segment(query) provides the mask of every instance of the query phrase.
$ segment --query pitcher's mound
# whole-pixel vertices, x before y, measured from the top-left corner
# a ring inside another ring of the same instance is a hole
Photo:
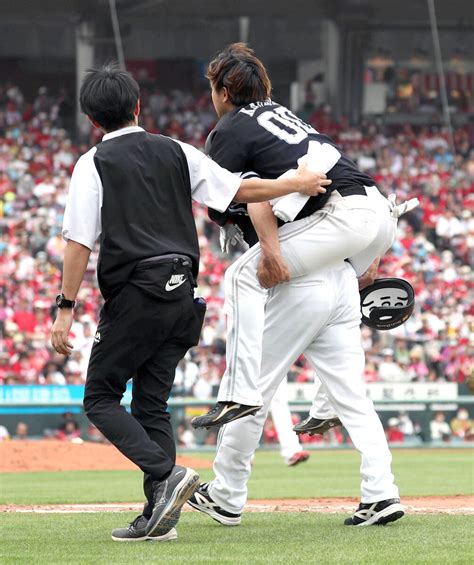
[[[109,445],[86,442],[82,443],[73,443],[65,441],[50,440],[28,441],[8,441],[0,443],[0,472],[64,471],[87,470],[137,470],[138,468],[126,458],[114,447]],[[211,462],[198,458],[178,456],[177,463],[184,466],[188,466],[196,469],[211,468]]]

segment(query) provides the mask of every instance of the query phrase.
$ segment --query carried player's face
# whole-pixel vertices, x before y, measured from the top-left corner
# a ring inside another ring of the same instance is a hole
[[[217,90],[212,84],[212,89],[211,94],[214,107],[219,118],[221,117],[231,109],[228,106],[228,94],[226,88],[221,88],[223,89]]]

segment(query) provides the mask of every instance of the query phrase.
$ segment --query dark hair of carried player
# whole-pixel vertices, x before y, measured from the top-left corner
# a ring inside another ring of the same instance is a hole
[[[99,69],[88,69],[80,90],[80,102],[81,110],[102,128],[107,131],[112,131],[123,127],[134,120],[134,112],[141,93],[138,84],[128,72],[122,70],[115,64],[108,64]]]
[[[262,62],[254,55],[254,51],[243,43],[235,43],[228,46],[215,57],[209,64],[206,76],[215,90],[221,90],[224,86],[228,90],[230,102],[236,106],[242,106],[254,102],[262,102],[268,99],[271,94],[272,86],[266,70]]]

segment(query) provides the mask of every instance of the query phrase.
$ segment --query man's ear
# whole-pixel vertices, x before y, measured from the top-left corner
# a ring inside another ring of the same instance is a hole
[[[92,125],[97,128],[102,130],[103,129],[100,125],[99,123],[94,120],[89,116],[87,114],[87,118]]]
[[[138,117],[140,113],[141,108],[140,107],[140,99],[138,99],[134,109],[134,114],[135,118],[139,118]]]

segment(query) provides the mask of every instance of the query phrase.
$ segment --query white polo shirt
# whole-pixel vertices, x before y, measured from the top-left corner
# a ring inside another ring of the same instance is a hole
[[[93,159],[98,148],[94,147],[78,159],[71,178],[64,217],[62,235],[67,240],[72,240],[85,246],[92,250],[101,233],[101,210],[103,199],[103,190],[102,183]],[[197,149],[190,145],[173,139],[183,149],[188,165],[192,196],[193,200],[224,213],[241,185],[242,179],[221,167]],[[119,136],[145,131],[139,126],[130,126],[104,135],[103,142]]]

